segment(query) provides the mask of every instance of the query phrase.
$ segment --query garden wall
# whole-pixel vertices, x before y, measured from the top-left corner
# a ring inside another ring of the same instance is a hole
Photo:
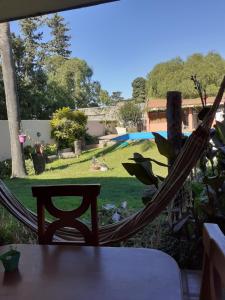
[[[37,136],[37,132],[40,132],[41,134],[39,141],[43,141],[45,143],[54,143],[54,139],[51,139],[51,134],[50,136],[51,131],[49,123],[49,120],[23,120],[22,123],[22,127],[24,132],[31,137],[31,140],[26,141],[25,146],[30,144],[34,144],[38,140]],[[10,150],[10,142],[8,125],[8,121],[4,120],[0,120],[0,161],[7,159],[11,157]],[[88,121],[87,128],[88,128],[88,132],[90,135],[97,136],[101,136],[105,134],[105,130],[104,125],[97,121]]]

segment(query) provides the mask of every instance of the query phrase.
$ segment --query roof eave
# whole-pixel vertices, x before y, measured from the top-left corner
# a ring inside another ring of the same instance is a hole
[[[62,7],[53,8],[48,10],[46,10],[43,8],[35,12],[17,15],[8,16],[4,17],[4,9],[3,7],[2,9],[0,4],[1,12],[0,19],[0,23],[8,22],[9,21],[13,21],[26,18],[39,16],[48,14],[53,13],[70,10],[93,6],[108,3],[117,1],[121,1],[119,0],[92,0],[94,1],[89,1],[82,4],[83,3],[81,3],[74,5],[70,5]]]

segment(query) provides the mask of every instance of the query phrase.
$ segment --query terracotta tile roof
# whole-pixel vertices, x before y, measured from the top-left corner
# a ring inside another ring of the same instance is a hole
[[[150,99],[148,102],[148,111],[161,110],[166,110],[166,99]],[[196,98],[194,99],[183,99],[182,102],[182,106],[183,108],[194,107],[200,107],[202,106],[200,98]],[[208,97],[207,100],[207,105],[212,105],[214,101],[215,97]],[[223,105],[223,103],[225,100],[225,98],[224,97],[220,105]]]

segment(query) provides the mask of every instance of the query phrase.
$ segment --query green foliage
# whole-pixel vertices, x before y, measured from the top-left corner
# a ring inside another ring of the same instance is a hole
[[[52,17],[48,19],[47,23],[49,27],[51,30],[50,34],[54,37],[53,38],[49,43],[48,48],[49,46],[49,50],[52,55],[58,55],[67,58],[70,56],[71,52],[69,49],[71,36],[67,35],[67,33],[69,30],[68,26],[65,24],[64,19],[63,17],[56,13]]]
[[[25,160],[30,159],[32,154],[36,151],[35,150],[33,146],[29,145],[25,146],[23,150],[24,150],[24,156]]]
[[[137,126],[139,122],[140,122],[142,117],[142,113],[140,107],[131,101],[128,101],[124,103],[119,110],[119,117],[122,121],[125,127],[126,126]]]
[[[48,73],[48,88],[47,92],[49,100],[52,106],[56,109],[64,106],[68,106],[71,108],[79,108],[93,106],[97,106],[99,101],[99,96],[101,88],[99,82],[90,80],[93,74],[92,70],[85,61],[77,58],[66,59],[60,56],[56,56],[50,58],[46,60],[46,66]]]
[[[132,86],[133,90],[132,97],[135,102],[136,103],[140,103],[145,102],[146,98],[146,79],[145,79],[142,77],[138,77],[132,82]]]
[[[193,74],[197,75],[202,84],[203,88],[207,87],[207,96],[214,96],[219,88],[220,82],[224,75],[225,71],[225,61],[218,53],[211,52],[206,55],[198,54],[193,54],[192,56],[188,57],[186,61],[184,61],[179,57],[163,63],[157,64],[153,69],[147,76],[147,83],[148,97],[152,97],[165,98],[167,91],[172,90],[177,90],[181,91],[184,98],[195,98],[199,96],[198,91],[194,88],[192,82],[191,84],[190,78]]]
[[[117,102],[122,101],[125,99],[121,96],[122,94],[123,93],[119,91],[116,91],[112,92],[111,96],[111,100],[116,103]]]
[[[155,142],[157,145],[158,150],[160,154],[166,157],[170,160],[175,158],[175,152],[173,147],[169,140],[168,140],[159,134],[155,132],[153,134],[155,138]]]
[[[25,19],[19,22],[20,35],[12,33],[12,45],[15,64],[18,93],[20,105],[20,113],[22,119],[49,119],[54,111],[59,108],[67,106],[71,108],[98,106],[101,102],[100,97],[101,87],[99,82],[91,79],[93,72],[86,62],[77,58],[69,58],[71,52],[69,49],[70,36],[68,34],[68,27],[65,23],[64,18],[55,13],[51,18],[39,17]],[[5,97],[1,69],[0,65],[0,119],[7,119]],[[50,29],[49,39],[43,39],[43,32],[48,26]]]
[[[84,137],[86,145],[98,144],[98,140],[99,141],[97,136],[93,136],[89,134],[86,132]]]
[[[99,104],[102,106],[108,106],[112,104],[112,100],[109,94],[106,90],[101,90],[99,96]]]
[[[83,112],[79,111],[74,111],[72,110],[68,107],[63,107],[62,109],[58,109],[53,115],[52,119],[50,123],[52,130],[52,137],[53,137],[57,140],[59,148],[65,147],[69,147],[73,145],[74,140],[79,139],[80,139],[85,135],[86,131],[87,117]]]
[[[32,243],[36,242],[36,239],[35,234],[28,230],[19,222],[2,207],[0,207],[0,246],[6,244],[30,243]]]
[[[43,149],[45,154],[50,156],[51,155],[56,155],[57,153],[57,145],[55,144],[46,144]]]
[[[8,160],[0,161],[0,176],[1,180],[2,178],[6,178],[10,177],[11,173],[12,163],[10,159],[6,159]]]
[[[153,172],[152,166],[152,162],[153,162],[160,166],[164,167],[168,167],[167,165],[163,163],[151,158],[147,158],[143,157],[140,153],[134,153],[132,158],[129,159],[132,160],[136,163],[122,163],[123,166],[131,176],[135,176],[139,181],[146,185],[148,185],[148,188],[144,190],[142,197],[143,204],[147,204],[151,200],[158,188],[160,184],[164,179],[163,177],[155,175]]]
[[[30,158],[25,160],[26,171],[29,176],[34,175],[35,173],[33,162],[31,158],[30,156]]]

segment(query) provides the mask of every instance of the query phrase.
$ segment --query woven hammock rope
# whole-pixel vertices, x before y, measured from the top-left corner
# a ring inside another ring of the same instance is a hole
[[[167,177],[154,196],[151,202],[148,204],[141,210],[135,214],[115,224],[106,225],[99,228],[99,245],[106,245],[123,240],[136,233],[156,218],[176,196],[188,176],[202,154],[209,140],[209,133],[217,110],[222,99],[225,86],[225,77],[224,77],[213,105],[203,121],[188,139],[177,158],[171,169],[170,173]],[[37,233],[37,216],[32,212],[23,206],[19,201],[9,190],[4,183],[0,179],[0,203],[16,218],[26,226],[36,233]],[[83,238],[79,232],[73,229],[64,228],[57,231],[57,235],[54,236],[56,240],[60,241],[64,240],[77,242],[78,244],[84,242]]]

